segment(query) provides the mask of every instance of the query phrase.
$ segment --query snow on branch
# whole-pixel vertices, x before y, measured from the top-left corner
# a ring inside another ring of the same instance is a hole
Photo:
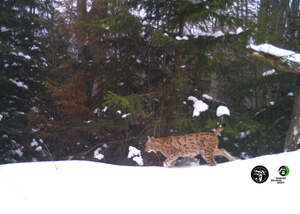
[[[290,50],[283,49],[267,43],[262,44],[258,45],[251,44],[247,46],[247,50],[248,49],[251,56],[263,62],[267,62],[273,66],[277,69],[285,72],[294,73],[300,75],[300,54]]]
[[[128,158],[132,158],[132,160],[136,162],[139,166],[143,166],[144,165],[143,160],[141,153],[142,152],[138,149],[132,146],[129,146],[128,151]]]
[[[205,111],[208,110],[209,106],[201,100],[199,100],[195,97],[193,96],[189,96],[188,99],[189,100],[194,102],[193,107],[194,107],[193,116],[194,117],[196,117],[200,115],[200,113]]]
[[[199,100],[195,97],[194,96],[190,96],[189,95],[188,100],[193,101],[194,104],[193,105],[194,110],[193,111],[193,117],[197,117],[200,116],[201,112],[203,112],[207,111],[209,107],[208,104],[207,104],[201,100]],[[224,105],[221,105],[217,107],[216,113],[217,117],[222,117],[225,115],[226,115],[230,116],[230,112],[229,108]],[[202,97],[206,99],[211,101],[215,101],[216,103],[216,100],[212,97],[206,94],[203,94]]]
[[[222,105],[218,107],[216,113],[217,117],[223,117],[221,116],[226,115],[230,116],[230,112],[229,108],[223,105]]]
[[[17,86],[25,89],[29,89],[27,88],[29,87],[22,82],[16,79],[11,79],[10,77],[9,81],[13,83]]]

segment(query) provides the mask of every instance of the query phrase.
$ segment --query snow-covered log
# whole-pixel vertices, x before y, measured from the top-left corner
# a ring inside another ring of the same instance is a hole
[[[293,51],[279,48],[270,44],[264,43],[266,44],[256,45],[251,44],[247,46],[248,53],[254,58],[266,63],[270,64],[275,68],[284,72],[294,73],[300,75],[300,54]]]

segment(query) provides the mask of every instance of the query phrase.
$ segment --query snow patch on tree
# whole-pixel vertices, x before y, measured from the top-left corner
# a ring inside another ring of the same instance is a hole
[[[102,112],[106,112],[108,109],[108,107],[106,105],[102,110]]]
[[[201,100],[199,100],[195,97],[193,96],[189,96],[188,99],[189,100],[194,102],[193,106],[194,108],[193,113],[193,117],[196,117],[200,116],[201,112],[203,112],[207,111],[209,107],[208,104],[207,104]],[[216,111],[216,112],[217,117],[220,117],[226,115],[230,116],[230,111],[228,107],[223,105],[219,105]],[[202,97],[213,102],[214,98],[206,94],[203,94]]]
[[[35,149],[34,150],[38,152],[42,151],[42,147],[40,146],[38,141],[34,138],[30,144],[31,147]]]
[[[18,55],[19,56],[23,57],[28,60],[32,59],[31,58],[29,55],[22,53],[24,52],[19,52]]]
[[[247,137],[247,136],[251,134],[251,131],[249,130],[245,131],[244,133],[244,131],[240,132],[240,138],[243,139]]]
[[[264,72],[263,72],[262,76],[268,76],[276,74],[276,70],[274,69],[270,69],[272,70],[268,70]]]
[[[132,114],[130,113],[126,113],[128,114],[124,114],[120,117],[125,118],[126,118]]]
[[[217,117],[222,117],[220,116],[226,115],[230,116],[230,112],[229,108],[223,105],[219,106],[218,107],[216,113]]]
[[[129,146],[128,151],[128,156],[126,157],[131,158],[132,158],[132,160],[136,162],[139,166],[143,166],[144,165],[143,160],[141,153],[142,152],[138,149],[132,146]]]
[[[10,77],[9,81],[10,81],[16,85],[16,86],[21,87],[25,89],[29,89],[27,88],[29,87],[22,82],[15,79],[11,79]]]
[[[213,97],[207,94],[203,94],[202,97],[208,100],[213,100]]]
[[[194,102],[193,106],[194,108],[193,113],[193,117],[197,117],[200,116],[200,113],[203,112],[207,111],[209,107],[208,105],[201,100],[199,100],[195,97],[193,96],[189,96],[188,99],[189,100]]]
[[[295,126],[293,132],[294,139],[298,141],[295,143],[298,145],[300,145],[300,138],[299,136],[297,140],[297,136],[299,135],[299,132],[297,126]]]
[[[177,38],[175,39],[179,41],[183,40],[187,40],[190,39],[186,36],[181,36],[183,37],[179,36],[174,37]]]
[[[100,148],[97,148],[94,152],[94,158],[100,160],[101,160],[105,157],[104,156],[101,152],[102,152],[102,148],[98,147]]]

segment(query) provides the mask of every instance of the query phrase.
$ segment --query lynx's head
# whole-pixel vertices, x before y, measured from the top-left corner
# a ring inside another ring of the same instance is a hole
[[[156,152],[157,150],[157,142],[156,138],[152,137],[149,137],[148,135],[148,139],[145,145],[145,151],[148,152]]]

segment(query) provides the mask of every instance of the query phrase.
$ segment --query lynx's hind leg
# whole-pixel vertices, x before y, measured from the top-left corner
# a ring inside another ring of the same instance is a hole
[[[216,149],[215,151],[215,155],[218,156],[222,156],[226,158],[231,161],[235,160],[235,158],[230,155],[225,149]]]

